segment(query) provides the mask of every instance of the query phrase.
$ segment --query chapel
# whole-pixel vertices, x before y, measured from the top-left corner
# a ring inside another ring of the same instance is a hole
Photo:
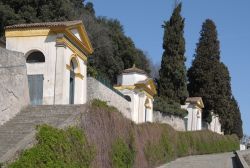
[[[6,39],[6,49],[7,49],[24,53],[26,61],[29,89],[30,99],[32,105],[72,104],[83,104],[87,102],[87,58],[93,51],[90,41],[83,25],[82,21],[68,21],[64,22],[47,22],[43,23],[21,24],[9,26],[6,27],[5,35]]]
[[[204,108],[204,104],[202,98],[200,97],[188,97],[186,100],[185,105],[180,106],[182,107],[180,108],[185,109],[188,111],[188,115],[184,118],[185,123],[186,131],[193,131],[202,130],[202,109]]]
[[[131,113],[131,118],[135,123],[152,122],[153,122],[153,106],[154,96],[157,93],[155,84],[153,79],[148,77],[147,73],[133,65],[133,67],[128,69],[125,69],[122,73],[122,74],[117,77],[117,84],[114,88],[120,91],[126,98],[130,103]]]

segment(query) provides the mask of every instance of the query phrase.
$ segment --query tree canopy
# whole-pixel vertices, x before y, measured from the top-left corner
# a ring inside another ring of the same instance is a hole
[[[203,114],[203,120],[210,122],[211,120],[211,111],[213,111],[217,114],[219,114],[222,127],[226,134],[236,133],[240,137],[242,137],[242,123],[236,123],[235,120],[241,121],[239,109],[235,99],[233,98],[231,88],[231,80],[229,72],[227,67],[221,62],[220,57],[220,44],[217,36],[217,32],[215,23],[212,20],[208,19],[203,23],[199,41],[197,44],[196,52],[194,56],[195,58],[192,63],[192,65],[188,71],[188,81],[189,79],[188,89],[190,96],[198,96],[203,98],[204,104],[205,106]]]
[[[116,77],[123,69],[132,67],[133,64],[149,73],[150,73],[149,63],[150,63],[145,53],[141,50],[135,47],[133,40],[125,35],[123,27],[119,21],[115,19],[110,19],[103,17],[97,17],[95,14],[94,6],[91,2],[86,3],[82,0],[11,0],[0,0],[0,36],[4,36],[4,27],[10,25],[21,23],[30,23],[39,22],[56,21],[83,20],[94,49],[94,52],[89,61],[88,72],[91,73],[97,74],[108,80],[112,83],[116,83]]]
[[[167,99],[167,100],[176,102],[180,103],[182,98],[186,98],[188,96],[187,87],[186,70],[185,63],[186,59],[184,55],[185,53],[184,25],[184,18],[182,18],[181,13],[182,4],[180,3],[175,8],[169,21],[165,22],[163,26],[164,29],[163,46],[164,51],[162,56],[161,67],[159,73],[159,79],[158,83],[159,91],[159,96]]]

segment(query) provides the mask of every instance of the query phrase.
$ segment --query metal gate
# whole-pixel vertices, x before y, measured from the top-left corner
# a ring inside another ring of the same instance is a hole
[[[28,75],[29,92],[31,104],[34,105],[42,105],[43,103],[43,82],[44,78],[43,75]]]

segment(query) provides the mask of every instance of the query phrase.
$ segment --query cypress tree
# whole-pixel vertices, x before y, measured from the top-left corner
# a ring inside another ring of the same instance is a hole
[[[209,122],[211,120],[210,111],[214,110],[216,114],[215,107],[218,99],[219,93],[217,86],[218,82],[221,80],[219,75],[221,66],[220,63],[220,57],[219,42],[217,38],[217,33],[215,23],[211,20],[207,19],[203,24],[201,29],[199,43],[197,44],[196,53],[194,56],[195,58],[192,63],[192,65],[188,71],[188,78],[189,80],[188,89],[190,96],[197,96],[202,97],[204,102],[205,108],[203,114],[204,119]]]
[[[171,17],[169,21],[165,22],[163,26],[164,30],[163,47],[164,50],[161,63],[161,67],[159,72],[158,91],[159,96],[165,98],[170,101],[174,101],[175,102],[180,103],[181,99],[188,96],[187,87],[186,70],[185,63],[186,59],[184,55],[185,51],[185,40],[183,35],[184,33],[184,18],[182,18],[181,13],[182,4],[180,2],[174,10]]]
[[[205,107],[203,113],[203,119],[208,122],[212,121],[210,112],[213,111],[220,116],[220,120],[225,134],[229,134],[236,133],[239,137],[242,136],[242,128],[240,112],[236,100],[232,97],[231,84],[231,80],[230,75],[228,69],[220,60],[220,44],[218,38],[216,27],[215,23],[212,20],[208,19],[202,24],[202,29],[200,33],[200,38],[196,49],[195,58],[192,63],[192,65],[188,71],[188,81],[189,79],[188,89],[190,96],[198,96],[203,98],[204,103]]]
[[[232,134],[236,134],[240,139],[243,137],[242,122],[240,110],[237,102],[235,98],[233,97],[232,96],[231,102],[232,108],[231,108],[233,115],[232,114],[233,118],[233,123],[231,131]]]

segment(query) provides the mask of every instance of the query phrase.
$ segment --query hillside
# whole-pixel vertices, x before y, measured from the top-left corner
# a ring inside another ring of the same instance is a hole
[[[126,119],[114,108],[108,106],[103,102],[95,100],[88,108],[87,112],[82,113],[81,118],[77,127],[66,129],[68,130],[59,130],[46,125],[38,127],[38,131],[37,136],[38,144],[23,153],[17,162],[10,164],[9,167],[61,167],[120,167],[142,167],[147,168],[156,166],[182,156],[198,154],[216,153],[230,151],[238,149],[238,140],[236,136],[224,136],[205,131],[193,132],[177,132],[167,125],[163,124],[149,123],[137,125]]]

